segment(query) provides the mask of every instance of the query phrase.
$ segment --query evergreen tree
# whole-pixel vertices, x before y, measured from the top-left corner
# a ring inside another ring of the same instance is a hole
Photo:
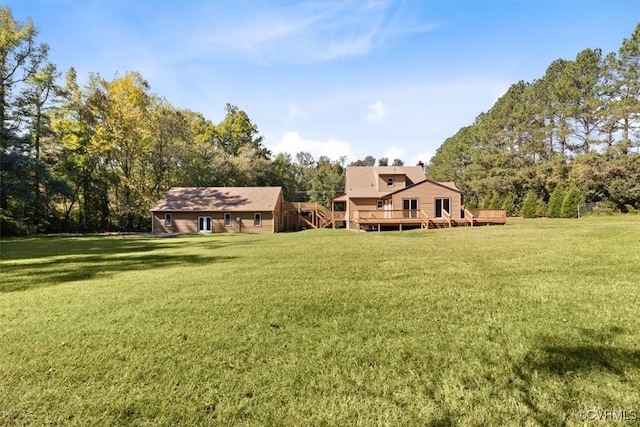
[[[522,207],[522,218],[536,218],[538,215],[538,202],[539,200],[537,195],[534,190],[530,190],[527,194]]]
[[[488,204],[488,208],[491,209],[501,209],[504,202],[497,191],[494,191]]]
[[[513,216],[515,212],[515,199],[513,195],[514,194],[509,193],[506,197],[503,203],[502,208],[506,211],[506,215],[509,216]]]
[[[542,200],[538,200],[536,212],[536,216],[539,217],[544,217],[546,214],[547,207],[546,203]]]
[[[575,186],[572,185],[566,194],[562,203],[561,210],[561,218],[578,218],[578,206],[584,202],[582,195],[578,191]]]
[[[563,187],[561,185],[557,185],[550,197],[548,205],[546,211],[546,216],[550,218],[561,218],[561,209],[565,194]]]

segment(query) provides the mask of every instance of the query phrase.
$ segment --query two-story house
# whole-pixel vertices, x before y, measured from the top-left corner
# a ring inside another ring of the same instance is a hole
[[[422,166],[390,166],[378,167],[348,166],[346,170],[345,193],[333,200],[334,204],[344,203],[346,228],[354,229],[409,228],[425,228],[443,225],[448,226],[465,223],[462,192],[451,182],[436,182],[427,180]]]

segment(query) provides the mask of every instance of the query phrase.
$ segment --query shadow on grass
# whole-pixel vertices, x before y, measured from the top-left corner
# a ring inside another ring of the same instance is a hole
[[[238,257],[209,254],[207,250],[214,250],[237,243],[220,242],[209,240],[179,241],[173,242],[139,238],[114,239],[110,238],[64,239],[56,238],[55,241],[42,240],[18,243],[27,245],[15,253],[11,260],[32,259],[37,262],[31,264],[6,262],[6,257],[1,266],[3,273],[0,277],[0,293],[20,291],[74,281],[82,281],[111,276],[120,272],[141,270],[161,269],[181,265],[201,265],[230,260]],[[172,250],[200,247],[197,254],[172,253]]]
[[[110,255],[147,252],[158,250],[168,249],[201,247],[210,249],[234,245],[245,244],[240,241],[222,241],[200,236],[190,236],[179,240],[166,238],[162,239],[142,236],[126,236],[122,237],[104,236],[79,237],[71,236],[62,237],[57,236],[53,237],[27,238],[14,239],[3,241],[0,247],[0,261],[31,259],[35,260],[55,256],[82,255]]]
[[[575,397],[577,391],[572,384],[573,378],[583,378],[592,374],[609,374],[616,377],[616,381],[624,381],[628,371],[640,369],[640,350],[633,350],[606,344],[614,339],[616,335],[625,331],[621,328],[613,327],[600,331],[582,330],[584,337],[581,344],[572,345],[560,337],[542,336],[538,341],[539,345],[525,355],[521,362],[513,364],[513,371],[517,379],[518,388],[523,401],[532,412],[537,422],[543,425],[566,425],[568,418],[575,409],[570,406],[571,397]],[[551,386],[551,384],[563,385],[553,390],[548,389],[548,393],[553,393],[556,401],[560,402],[562,412],[546,410],[550,406],[540,400],[540,390]],[[565,413],[564,417],[558,414]]]

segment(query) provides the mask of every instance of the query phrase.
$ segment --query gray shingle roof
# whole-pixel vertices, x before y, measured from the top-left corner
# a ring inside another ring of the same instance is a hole
[[[281,187],[173,187],[167,191],[164,197],[157,202],[151,211],[224,211],[230,212],[239,211],[273,211],[281,196]]]

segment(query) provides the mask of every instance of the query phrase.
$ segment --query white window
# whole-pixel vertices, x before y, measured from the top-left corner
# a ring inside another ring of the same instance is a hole
[[[231,214],[229,213],[224,213],[224,226],[226,227],[230,227],[231,225]]]
[[[387,180],[387,186],[394,186],[394,178],[392,177],[388,177]]]
[[[446,214],[450,215],[451,213],[450,207],[451,205],[451,199],[449,198],[436,198],[435,201],[435,218],[443,218],[443,211],[446,211]]]
[[[262,226],[261,213],[254,213],[254,227],[260,227]]]
[[[383,200],[379,199],[378,201],[377,199],[377,209],[382,209],[383,207]]]
[[[172,214],[170,213],[165,213],[164,218],[164,225],[168,227],[171,227],[172,225]]]
[[[197,226],[198,224],[198,232],[201,233],[208,233],[212,232],[212,217],[210,216],[199,216]]]

